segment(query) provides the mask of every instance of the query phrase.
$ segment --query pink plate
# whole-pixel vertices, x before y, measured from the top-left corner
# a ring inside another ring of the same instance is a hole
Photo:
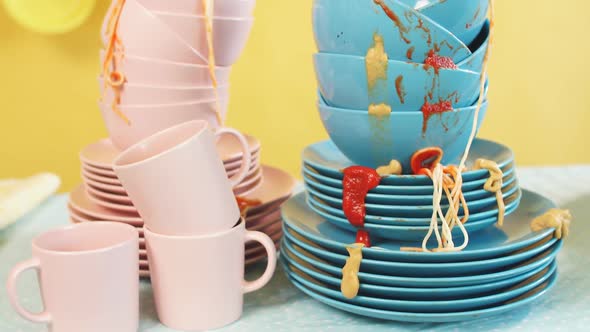
[[[259,188],[261,185],[262,187],[263,180],[262,176],[259,176],[252,184],[236,187],[234,190],[234,195],[239,196],[245,196]]]
[[[219,155],[225,163],[229,163],[233,162],[240,161],[242,157],[242,153],[241,148],[237,141],[228,136],[221,136],[220,140],[218,141],[217,148]],[[248,142],[250,149],[251,154],[255,154],[260,148],[260,141],[253,136],[244,134]]]
[[[88,192],[89,192],[90,196],[94,196],[103,200],[109,202],[133,206],[131,199],[127,196],[125,195],[121,195],[113,194],[99,190],[98,190],[93,187],[89,185],[85,187]]]
[[[262,165],[263,184],[257,189],[245,196],[246,199],[256,200],[260,200],[263,204],[250,208],[247,216],[260,216],[260,214],[269,209],[276,208],[276,205],[280,204],[290,196],[294,187],[296,184],[296,180],[290,175],[288,173],[277,168],[266,165]]]
[[[249,266],[263,260],[267,257],[266,252],[263,251],[263,252],[253,254],[247,257],[246,258],[245,262],[245,266]],[[275,243],[277,249],[277,251],[280,244],[280,239],[279,241]]]
[[[261,166],[259,158],[253,159],[252,157],[251,161],[251,165],[249,170],[247,174],[247,178],[249,176],[253,176],[254,174],[260,170],[260,166]],[[241,166],[241,160],[240,163],[240,167],[229,170],[226,167],[226,173],[228,177],[229,179],[237,174],[238,174],[239,170]]]
[[[117,179],[117,177],[113,170],[101,169],[85,163],[82,163],[82,169],[93,174],[100,175],[100,176],[112,178]]]
[[[137,227],[143,225],[143,221],[139,215],[130,213],[124,213],[107,209],[93,203],[88,197],[83,185],[79,185],[70,195],[69,202],[71,207],[75,211],[96,219],[96,220],[100,220],[122,222],[135,225]]]
[[[97,205],[108,209],[124,212],[135,214],[139,215],[139,214],[136,208],[132,205],[118,204],[119,203],[110,202],[99,197],[93,195],[91,191],[87,189],[87,195],[88,199]]]
[[[241,167],[242,161],[240,158],[239,160],[228,162],[224,162],[224,168],[225,168],[227,172],[232,171],[236,171]],[[251,154],[251,158],[252,164],[250,169],[254,169],[254,165],[259,165],[260,163],[260,150],[257,151]]]
[[[94,143],[87,146],[81,151],[79,156],[82,162],[97,168],[113,171],[112,162],[121,151],[112,144],[111,140],[107,138]]]
[[[247,229],[251,231],[258,231],[276,222],[281,220],[281,210],[278,208],[273,210],[269,210],[267,214],[263,215],[256,219],[251,219],[247,217],[246,222]]]
[[[85,178],[98,182],[105,184],[117,186],[122,186],[121,182],[116,178],[105,177],[100,175],[94,174],[83,169],[82,170],[82,177]]]
[[[76,214],[76,212],[72,211],[70,207],[69,211],[70,213],[70,222],[74,224],[80,223],[83,222],[93,222],[93,220],[85,220],[87,219]],[[145,245],[145,239],[143,233],[143,228],[139,227],[136,227],[140,234],[139,241],[139,249],[141,250],[146,248]]]
[[[98,190],[108,193],[114,194],[123,195],[127,196],[127,192],[125,190],[122,186],[111,185],[102,183],[83,177],[84,184],[88,186],[91,186]]]

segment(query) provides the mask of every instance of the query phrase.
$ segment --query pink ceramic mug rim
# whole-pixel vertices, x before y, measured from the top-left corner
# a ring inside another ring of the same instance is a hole
[[[119,108],[123,110],[128,108],[135,109],[151,109],[171,107],[182,106],[189,106],[207,104],[216,104],[218,100],[214,99],[198,101],[190,101],[178,103],[164,104],[137,105],[123,105]],[[99,102],[100,106],[108,109],[113,106],[103,102]],[[205,121],[203,120],[190,120],[193,121]],[[221,96],[219,99],[222,100]]]
[[[202,135],[207,130],[210,128],[208,122],[203,120],[194,120],[186,122],[164,129],[142,140],[131,146],[117,156],[113,162],[113,169],[127,169],[135,167],[142,164],[150,162],[176,150],[184,147],[190,143],[194,139]],[[163,136],[176,131],[184,127],[190,127],[192,126],[198,127],[198,131],[191,134],[183,140],[166,149],[148,157],[134,162],[126,163],[124,161],[128,156],[136,151],[146,144],[151,144],[155,141],[160,139]]]
[[[74,256],[90,254],[96,254],[106,252],[126,246],[140,237],[136,228],[130,225],[124,223],[104,221],[94,221],[92,222],[83,222],[76,224],[64,226],[56,229],[49,230],[35,237],[32,241],[32,247],[37,251],[53,255],[64,256]],[[105,245],[95,249],[62,251],[60,250],[48,249],[39,242],[49,236],[70,232],[73,230],[87,227],[96,228],[118,228],[130,234],[123,240],[121,240],[109,245]]]
[[[243,217],[240,217],[239,223],[236,223],[236,225],[229,229],[219,232],[201,235],[168,235],[156,233],[150,230],[144,224],[144,232],[150,234],[151,236],[167,240],[180,241],[191,241],[204,239],[208,239],[226,236],[231,234],[235,232],[246,231],[245,223],[246,223]]]

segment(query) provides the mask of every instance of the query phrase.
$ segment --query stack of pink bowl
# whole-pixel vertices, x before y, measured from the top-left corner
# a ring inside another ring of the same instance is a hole
[[[127,0],[123,2],[114,0],[104,22],[102,33],[104,48],[101,52],[100,57],[103,73],[98,79],[101,92],[100,109],[113,144],[121,149],[125,149],[144,138],[177,124],[193,120],[207,120],[212,128],[222,127],[226,117],[229,99],[229,78],[232,65],[237,61],[247,42],[253,22],[252,13],[255,0],[211,0],[212,12],[205,15],[202,1],[186,0],[167,1],[153,0]],[[215,69],[209,67],[210,59],[214,59]],[[207,33],[208,21],[211,25],[211,33]]]

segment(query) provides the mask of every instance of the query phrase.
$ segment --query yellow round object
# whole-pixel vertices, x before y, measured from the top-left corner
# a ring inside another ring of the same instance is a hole
[[[92,12],[96,4],[96,0],[4,0],[4,6],[9,14],[14,20],[27,29],[40,33],[47,34],[61,34],[69,32],[77,28],[85,22]]]

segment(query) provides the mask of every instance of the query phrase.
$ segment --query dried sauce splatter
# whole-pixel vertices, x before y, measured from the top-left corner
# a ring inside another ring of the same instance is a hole
[[[440,102],[434,103],[429,103],[426,99],[421,109],[422,114],[423,112],[423,126],[422,131],[424,135],[427,130],[428,122],[431,116],[436,114],[440,115],[445,112],[452,111],[453,107],[451,101],[443,100],[438,101]]]
[[[405,89],[403,85],[403,75],[400,75],[396,78],[395,83],[396,91],[401,103],[403,104],[405,103],[405,99],[406,93]]]
[[[410,40],[404,35],[409,32],[409,30],[402,22],[398,15],[389,8],[384,2],[384,0],[373,0],[375,4],[379,5],[382,9],[385,14],[391,19],[398,29],[400,36],[400,37],[405,43],[410,44]]]
[[[408,60],[412,60],[413,55],[415,48],[416,47],[412,46],[411,47],[410,46],[406,52],[406,56]]]

